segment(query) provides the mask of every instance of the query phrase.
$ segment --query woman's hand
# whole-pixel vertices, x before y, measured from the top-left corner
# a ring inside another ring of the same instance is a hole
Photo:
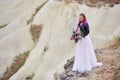
[[[79,35],[79,36],[76,37],[79,39],[81,39],[83,37]]]
[[[79,39],[83,38],[81,37],[83,36],[78,36]]]

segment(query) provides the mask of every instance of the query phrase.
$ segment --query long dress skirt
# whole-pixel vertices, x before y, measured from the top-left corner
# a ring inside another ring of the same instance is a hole
[[[78,41],[76,44],[76,49],[75,58],[73,66],[72,71],[75,71],[82,72],[82,73],[86,71],[92,71],[90,70],[94,67],[101,66],[102,64],[102,62],[97,62],[96,55],[93,47],[92,42],[88,34],[86,37],[79,40]]]

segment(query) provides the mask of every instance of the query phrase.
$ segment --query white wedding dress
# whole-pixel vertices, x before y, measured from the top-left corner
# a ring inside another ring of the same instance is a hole
[[[101,66],[102,64],[102,62],[97,62],[96,55],[94,51],[94,50],[91,39],[90,38],[88,34],[87,36],[84,36],[86,37],[79,40],[78,41],[76,44],[76,49],[75,58],[73,66],[72,71],[77,71],[82,73],[86,71],[92,71],[90,70],[94,67]]]

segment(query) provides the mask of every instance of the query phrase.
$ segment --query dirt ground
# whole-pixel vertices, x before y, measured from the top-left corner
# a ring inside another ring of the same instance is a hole
[[[97,57],[98,61],[103,62],[103,66],[93,69],[91,76],[90,74],[89,77],[90,75],[89,80],[120,80],[120,52],[113,50],[102,50],[100,51],[96,51],[97,53]],[[79,80],[81,80],[80,78]]]
[[[90,74],[85,75],[85,74],[78,76],[80,75],[77,75],[73,72],[71,70],[73,66],[74,61],[74,57],[71,57],[73,58],[67,60],[66,64],[64,66],[65,71],[61,74],[59,74],[60,77],[60,80],[120,80],[120,48],[115,48],[117,49],[105,49],[95,50],[96,54],[96,55],[98,62],[102,62],[104,64],[100,67],[93,68],[91,72],[88,73]],[[59,79],[55,79],[55,80],[59,80]]]

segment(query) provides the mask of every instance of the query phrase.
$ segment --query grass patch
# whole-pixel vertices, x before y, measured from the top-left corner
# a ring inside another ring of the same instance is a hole
[[[45,48],[44,46],[44,52],[45,52],[50,48],[46,46]]]
[[[116,42],[117,46],[120,46],[120,37],[116,39],[116,41],[117,43]]]
[[[120,65],[119,67],[115,69],[114,76],[114,80],[120,80]]]
[[[0,80],[7,80],[21,68],[24,64],[29,54],[29,51],[25,52],[24,53],[17,56],[16,56],[14,61],[11,66],[6,69],[5,73],[4,73],[2,78],[0,78]]]
[[[107,47],[102,49],[115,49],[120,47],[120,37],[117,38],[113,41],[107,46],[105,46]]]
[[[32,80],[33,76],[34,78],[34,73],[30,75],[25,78],[27,80]]]
[[[2,25],[1,24],[0,29],[1,29],[5,27],[6,26],[8,25],[6,24]]]
[[[31,24],[30,28],[30,32],[32,36],[33,41],[36,42],[38,40],[42,30],[42,25],[37,25]]]
[[[31,24],[29,23],[33,22],[34,18],[40,9],[45,5],[47,1],[46,2],[36,8],[34,13],[32,15],[30,19],[28,21],[27,19],[27,24]]]

